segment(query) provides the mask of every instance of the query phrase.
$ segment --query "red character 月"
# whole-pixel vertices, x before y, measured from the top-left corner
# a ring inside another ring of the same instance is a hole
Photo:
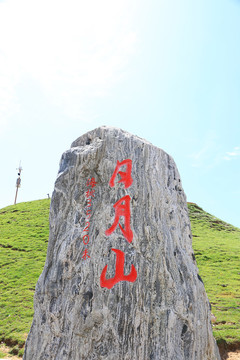
[[[124,275],[124,267],[125,253],[118,249],[110,249],[116,253],[116,260],[115,275],[113,278],[107,279],[106,280],[107,264],[104,268],[101,274],[100,279],[100,286],[103,287],[110,289],[117,283],[121,281],[123,281],[134,282],[137,278],[137,272],[134,266],[135,265],[131,265],[131,271],[128,275]]]
[[[110,228],[105,231],[105,233],[108,237],[116,228],[118,224],[124,236],[129,243],[131,243],[133,239],[133,233],[130,226],[130,201],[131,199],[129,195],[126,195],[116,202],[113,206],[115,209],[115,218],[113,223]],[[120,215],[121,217],[122,215],[125,219],[125,224],[124,229],[119,222]]]
[[[130,187],[133,181],[132,177],[131,176],[132,164],[132,160],[130,159],[126,159],[121,162],[117,161],[117,164],[114,171],[109,183],[110,187],[114,187],[115,183],[115,179],[118,173],[121,177],[121,178],[118,182],[118,183],[123,182],[126,188]],[[125,165],[126,165],[126,170],[125,172],[119,171],[119,167],[120,168]]]

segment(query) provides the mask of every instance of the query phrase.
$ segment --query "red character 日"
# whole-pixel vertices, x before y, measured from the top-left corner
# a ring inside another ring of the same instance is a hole
[[[123,182],[126,188],[130,187],[133,181],[133,180],[131,176],[132,164],[132,160],[130,159],[126,159],[121,162],[117,161],[117,164],[109,183],[110,187],[114,187],[115,183],[115,179],[118,173],[121,177],[121,178],[118,182],[118,183]],[[125,172],[119,171],[120,168],[125,165],[126,165],[126,170]]]

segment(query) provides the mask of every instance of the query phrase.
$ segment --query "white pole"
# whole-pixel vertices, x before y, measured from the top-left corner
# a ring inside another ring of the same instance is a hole
[[[16,187],[16,192],[15,196],[14,205],[16,205],[17,200],[18,190],[21,185],[21,173],[22,169],[21,164],[21,160],[20,162],[18,170],[17,168],[18,172],[18,176],[20,177],[17,178]]]

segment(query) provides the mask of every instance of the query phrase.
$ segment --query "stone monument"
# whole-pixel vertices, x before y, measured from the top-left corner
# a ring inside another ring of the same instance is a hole
[[[220,360],[219,353],[212,334],[210,306],[203,284],[199,275],[192,247],[191,230],[186,201],[179,174],[173,159],[166,153],[145,140],[119,129],[102,126],[78,138],[62,156],[50,208],[50,232],[46,263],[36,286],[34,302],[35,312],[31,329],[25,347],[24,360],[173,360]]]

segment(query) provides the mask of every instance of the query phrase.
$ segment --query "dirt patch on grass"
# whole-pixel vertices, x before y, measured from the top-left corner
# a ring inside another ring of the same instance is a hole
[[[240,360],[240,344],[239,342],[232,344],[227,344],[224,342],[220,343],[222,344],[218,344],[219,349],[221,357],[222,360]]]
[[[226,355],[228,356],[223,359],[231,360],[240,360],[240,349],[239,351],[234,352],[230,352]]]
[[[0,346],[0,352],[6,355],[3,357],[2,358],[2,359],[21,360],[23,359],[16,356],[10,354],[8,353],[12,350],[10,348],[2,344]]]

